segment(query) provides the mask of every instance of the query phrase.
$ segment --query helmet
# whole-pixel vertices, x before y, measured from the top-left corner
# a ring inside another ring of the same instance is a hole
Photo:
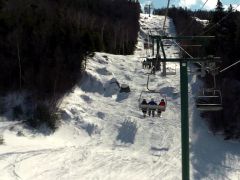
[[[164,99],[161,99],[161,101],[164,101]]]
[[[152,99],[151,97],[151,101],[154,101],[153,97]]]

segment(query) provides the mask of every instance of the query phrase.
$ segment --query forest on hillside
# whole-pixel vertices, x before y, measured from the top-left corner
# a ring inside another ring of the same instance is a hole
[[[30,125],[36,127],[48,118],[47,125],[55,129],[57,103],[65,93],[68,93],[81,77],[85,67],[87,57],[93,55],[93,51],[102,51],[117,54],[129,54],[133,53],[137,40],[139,28],[139,20],[140,6],[138,1],[132,0],[59,0],[52,1],[44,0],[0,0],[0,57],[1,61],[0,70],[1,74],[0,79],[0,96],[3,97],[10,93],[17,92],[24,92],[28,94],[25,99],[28,109],[22,107],[24,105],[17,105],[13,107],[13,113],[15,117],[23,117],[28,120]],[[0,102],[1,113],[4,113],[4,102]]]
[[[185,48],[194,57],[213,55],[221,57],[222,62],[219,64],[220,70],[240,60],[240,12],[236,11],[231,5],[225,10],[220,0],[219,0],[214,11],[206,11],[200,10],[194,12],[188,9],[179,8],[173,7],[169,9],[168,15],[173,19],[178,35],[194,35],[192,36],[201,35],[208,35],[215,36],[215,39],[208,41],[204,49],[200,51],[195,48]],[[221,132],[225,135],[225,139],[240,139],[240,70],[239,72],[240,64],[239,64],[217,75],[217,88],[221,89],[223,104],[223,110],[219,112],[207,112],[201,114],[207,121],[211,130],[215,133]],[[203,78],[206,87],[212,86],[212,77],[207,74],[207,78]],[[197,18],[207,20],[210,22],[205,26],[195,19]],[[161,15],[165,14],[166,9],[158,9],[153,13]],[[181,44],[193,44],[197,42],[182,41]]]

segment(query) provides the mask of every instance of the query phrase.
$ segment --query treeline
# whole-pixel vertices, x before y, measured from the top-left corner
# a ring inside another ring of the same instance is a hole
[[[168,16],[173,20],[176,30],[178,34],[189,35],[191,35],[199,33],[203,30],[203,26],[193,19],[193,15],[197,16],[196,15],[196,14],[201,16],[202,17],[206,17],[204,16],[203,15],[204,11],[199,11],[193,12],[190,10],[186,8],[172,6],[174,7],[168,9]],[[156,9],[154,10],[154,14],[161,15],[165,15],[166,11],[165,7],[161,9]],[[196,27],[193,26],[198,26]],[[200,30],[199,28],[200,26]]]
[[[219,0],[214,11],[209,24],[205,29],[206,35],[213,35],[217,37],[208,44],[206,51],[209,54],[215,54],[221,57],[222,61],[220,69],[223,69],[238,61],[240,56],[240,13],[235,11],[231,5],[227,10],[224,10],[223,6],[220,0]],[[240,139],[240,98],[240,82],[239,84],[240,76],[240,71],[239,73],[240,64],[239,64],[219,74],[218,79],[218,84],[222,91],[223,99],[223,111],[220,113],[209,113],[208,117],[210,117],[210,125],[214,131],[223,131],[227,139]]]
[[[209,13],[204,11],[199,11],[193,12],[190,10],[186,8],[172,6],[174,7],[168,9],[168,16],[172,19],[176,29],[177,34],[180,35],[185,35],[190,36],[199,35],[204,29],[204,25],[195,20],[193,16],[200,18],[201,17],[208,17],[209,15]],[[189,53],[195,57],[198,56],[200,56],[201,50],[200,52],[199,47],[184,47]],[[164,9],[158,9],[154,10],[154,14],[161,15],[165,15],[166,11],[166,9],[162,8]],[[181,45],[200,44],[196,42],[191,42],[188,40],[181,40]],[[183,53],[182,55],[184,56],[187,55]]]
[[[234,8],[230,5],[225,11],[220,0],[216,3],[216,8],[212,11],[199,11],[193,12],[188,9],[178,8],[172,7],[169,11],[169,15],[173,20],[177,30],[177,33],[181,35],[209,35],[217,37],[205,44],[205,48],[200,51],[201,55],[205,56],[210,55],[220,56],[223,62],[219,65],[221,70],[239,60],[240,54],[240,12],[234,10]],[[240,73],[239,69],[240,65],[239,64],[221,73],[217,77],[217,86],[222,90],[223,107],[223,111],[219,112],[209,112],[201,114],[206,118],[209,123],[210,127],[214,133],[219,132],[223,132],[227,140],[228,139],[240,139],[240,81]],[[202,79],[205,81],[206,87],[213,86],[212,78],[209,74],[206,78]],[[193,19],[193,16],[197,17],[201,19],[209,20],[209,23],[205,26]],[[199,55],[199,51],[193,48],[186,49],[195,57]],[[163,9],[161,10],[157,10],[155,13],[162,14],[166,11]],[[194,44],[194,42],[183,41],[183,43],[189,43]]]
[[[139,21],[140,6],[138,1],[132,0],[59,0],[52,1],[44,0],[0,0],[0,73],[0,93],[2,96],[12,91],[28,91],[31,95],[31,102],[36,108],[32,110],[34,112],[40,103],[46,101],[51,102],[51,107],[45,107],[43,111],[56,108],[56,104],[60,98],[74,86],[80,77],[85,65],[85,59],[95,51],[103,51],[118,54],[129,54],[133,53],[137,39],[139,27]],[[34,113],[39,115],[39,112]]]

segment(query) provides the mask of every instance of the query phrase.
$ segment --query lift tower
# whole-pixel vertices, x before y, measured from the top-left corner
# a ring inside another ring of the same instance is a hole
[[[219,57],[209,56],[205,57],[189,58],[167,58],[166,55],[164,48],[163,40],[172,40],[172,42],[176,43],[175,40],[181,41],[182,40],[191,40],[207,42],[210,39],[214,38],[214,36],[181,36],[171,37],[164,35],[163,36],[159,35],[150,35],[151,38],[153,43],[156,42],[157,46],[157,48],[156,61],[164,63],[163,64],[163,76],[166,76],[166,65],[165,67],[166,62],[179,62],[180,64],[180,80],[181,102],[181,133],[182,155],[182,179],[184,180],[188,180],[190,179],[189,172],[189,124],[188,103],[188,73],[187,69],[189,61],[190,62],[219,62],[221,61]],[[160,47],[163,55],[163,59],[160,55]]]

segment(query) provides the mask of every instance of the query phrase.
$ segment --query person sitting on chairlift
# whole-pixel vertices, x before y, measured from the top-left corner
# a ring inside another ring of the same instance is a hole
[[[143,116],[144,117],[146,117],[147,109],[148,108],[142,108]],[[146,100],[147,99],[143,99],[142,103],[140,104],[143,105],[147,105],[148,104]]]
[[[151,113],[153,118],[155,115],[156,108],[149,108],[149,113],[148,111],[150,117],[151,115]],[[149,101],[148,105],[156,105],[158,104],[154,101],[153,97],[150,102]]]
[[[152,67],[152,63],[150,59],[147,58],[146,63],[147,64],[146,68],[150,69]]]
[[[143,69],[147,68],[146,61],[145,59],[142,63]]]
[[[160,104],[159,102],[159,106],[161,106],[165,107],[166,103],[165,103],[164,99],[161,99]],[[161,114],[162,110],[160,109],[159,108],[157,112],[159,117],[161,116]]]
[[[151,71],[152,72],[150,73],[155,75],[156,69],[154,65]]]

